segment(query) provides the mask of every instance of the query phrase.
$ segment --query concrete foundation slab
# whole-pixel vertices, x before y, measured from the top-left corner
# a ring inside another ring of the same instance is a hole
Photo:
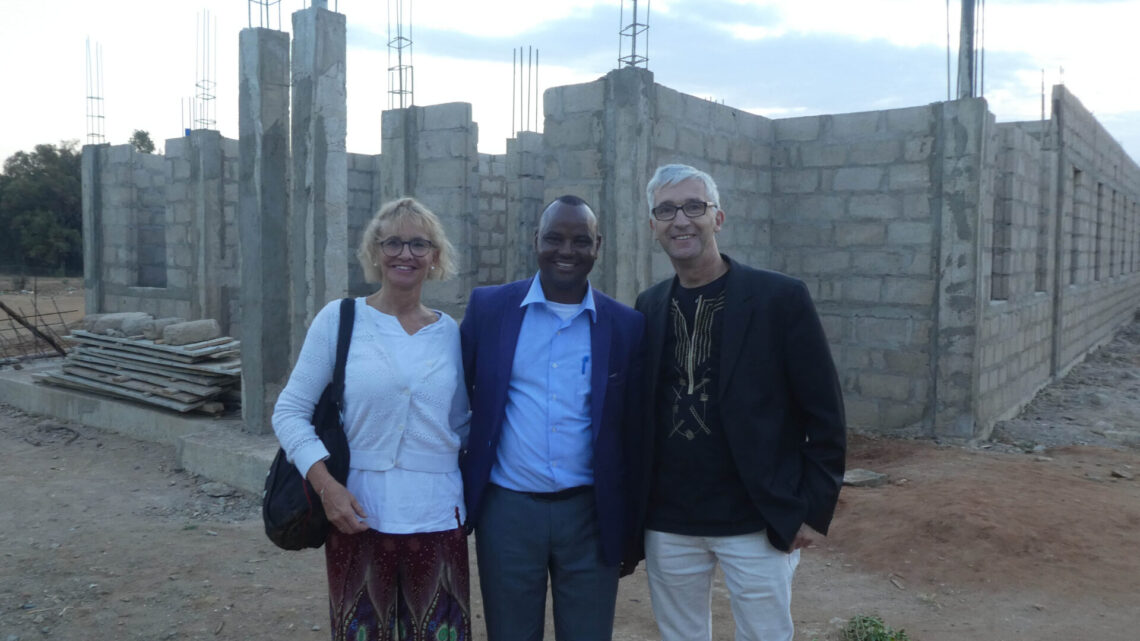
[[[181,415],[110,398],[33,383],[32,375],[59,368],[60,359],[42,361],[18,371],[0,370],[0,401],[26,412],[105,429],[140,440],[173,446],[179,464],[186,470],[255,494],[261,494],[265,477],[279,444],[273,434],[255,435],[243,431],[241,420]]]

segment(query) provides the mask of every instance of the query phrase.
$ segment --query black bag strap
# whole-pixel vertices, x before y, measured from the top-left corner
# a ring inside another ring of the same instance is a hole
[[[333,399],[339,411],[343,409],[343,397],[345,382],[345,371],[347,359],[355,317],[355,298],[345,298],[341,300],[336,360],[334,368],[332,386]]]

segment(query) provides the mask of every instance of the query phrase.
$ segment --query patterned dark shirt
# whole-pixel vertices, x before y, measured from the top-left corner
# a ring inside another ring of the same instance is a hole
[[[675,281],[669,307],[669,315],[659,377],[656,416],[656,464],[647,525],[651,529],[680,534],[704,536],[721,536],[749,533],[764,529],[763,521],[748,495],[734,463],[722,425],[717,385],[721,355],[720,349],[725,307],[726,275],[704,286],[687,290]]]

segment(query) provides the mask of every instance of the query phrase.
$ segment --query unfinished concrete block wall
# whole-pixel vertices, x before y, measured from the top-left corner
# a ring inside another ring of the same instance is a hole
[[[210,318],[218,320],[224,333],[239,336],[240,304],[238,300],[239,271],[237,221],[237,141],[222,138],[218,132],[201,130],[166,141],[164,155],[138,153],[129,145],[84,147],[84,226],[86,278],[93,283],[87,289],[87,310],[91,313],[114,311],[144,311],[157,317]]]
[[[349,154],[347,156],[347,184],[348,192],[347,215],[347,229],[348,247],[346,251],[347,261],[348,291],[351,296],[366,296],[375,291],[378,285],[365,282],[362,268],[355,257],[355,252],[359,245],[363,231],[380,207],[379,196],[379,175],[380,155]]]
[[[456,248],[457,276],[449,281],[430,281],[425,285],[423,296],[425,303],[455,316],[461,316],[469,292],[476,281],[474,242],[471,229],[478,213],[478,154],[476,148],[478,134],[469,103],[448,103],[424,107],[414,107],[385,111],[382,116],[382,143],[384,151],[380,163],[380,203],[407,195],[413,195],[439,216],[450,241]]]
[[[508,217],[507,155],[478,154],[478,212],[472,228],[477,254],[474,260],[476,286],[505,283],[507,276],[507,255],[517,248],[506,244]]]
[[[1058,375],[1068,370],[1091,349],[1109,339],[1115,330],[1131,319],[1137,308],[1138,268],[1135,258],[1140,195],[1140,169],[1088,110],[1064,86],[1054,86],[1053,91],[1054,148],[1059,155],[1057,178],[1057,208],[1060,212],[1060,242],[1058,278],[1057,343],[1054,368]]]
[[[191,319],[217,319],[224,334],[240,337],[240,269],[237,209],[238,193],[238,141],[221,137],[218,131],[196,130],[181,138],[168,139],[165,144],[167,209],[166,213],[167,287],[172,298],[188,301],[188,309],[183,317]]]
[[[84,187],[83,214],[86,308],[89,313],[126,310],[147,312],[157,316],[186,316],[189,312],[188,292],[183,288],[168,289],[168,263],[173,247],[169,246],[167,230],[167,166],[163,155],[138,153],[131,145],[97,145],[84,147],[82,165]],[[184,245],[180,251],[190,251]]]
[[[594,82],[551,89],[545,93],[546,201],[565,193],[577,194],[594,204],[604,238],[601,260],[597,263],[591,281],[605,292],[629,304],[640,291],[673,273],[667,258],[653,242],[645,187],[658,165],[681,162],[706,170],[716,179],[721,200],[730,218],[719,240],[724,251],[750,264],[767,264],[771,244],[769,227],[770,149],[771,120],[671,90],[654,83],[651,71],[624,67]]]
[[[934,170],[938,122],[932,106],[883,111],[774,120],[772,160],[772,259],[767,266],[804,280],[812,291],[843,379],[850,424],[874,430],[912,428],[931,418],[934,383],[930,366],[933,332],[937,320],[934,303],[937,284],[933,261],[936,233],[930,195],[940,177]]]
[[[605,252],[613,241],[608,235],[615,223],[616,213],[607,207],[604,195],[606,174],[605,146],[606,77],[592,82],[551,88],[544,92],[544,130],[542,140],[544,156],[543,202],[547,202],[567,193],[583,198],[592,206],[599,219],[599,227],[604,238],[602,259],[596,262],[591,278],[594,284],[610,295],[616,294],[599,283],[606,280],[606,273],[613,269]],[[532,234],[536,221],[519,220],[519,226]]]
[[[990,141],[995,159],[992,216],[981,220],[980,272],[983,276],[980,306],[982,313],[978,329],[977,386],[977,415],[986,433],[994,422],[1015,413],[1051,378],[1053,330],[1053,297],[1046,289],[1048,272],[1052,269],[1053,244],[1051,237],[1054,203],[1047,200],[1051,190],[1043,181],[1051,184],[1056,176],[1049,172],[1051,154],[1043,152],[1041,142],[1026,129],[1015,123],[995,126]]]
[[[724,230],[718,237],[718,246],[723,252],[744,263],[756,266],[771,266],[772,238],[772,164],[771,159],[773,122],[767,118],[676,91],[660,85],[654,85],[655,108],[653,124],[650,173],[663,164],[684,163],[698,168],[712,176],[717,184],[721,208],[726,212]],[[655,282],[672,275],[673,271],[665,253],[655,247],[651,258],[650,281]],[[646,226],[651,216],[643,187],[648,177],[643,182],[638,224]]]
[[[298,279],[325,283],[326,299],[341,285],[356,296],[370,293],[353,255],[364,227],[384,201],[414,195],[439,215],[457,252],[459,277],[425,287],[424,302],[461,318],[470,288],[533,275],[533,235],[543,204],[564,193],[578,194],[594,206],[605,242],[591,281],[601,290],[630,304],[639,292],[673,272],[651,234],[644,186],[658,165],[680,161],[707,170],[717,181],[727,219],[719,241],[724,251],[754,266],[782,271],[807,282],[819,308],[843,379],[850,425],[858,429],[967,438],[986,437],[994,421],[1010,414],[1133,317],[1140,291],[1140,169],[1064,87],[1055,88],[1052,120],[998,125],[983,99],[969,99],[884,111],[772,120],[657,86],[647,69],[622,68],[592,82],[546,90],[544,134],[520,132],[503,155],[480,155],[469,103],[390,110],[382,115],[383,156],[347,154],[335,143],[341,129],[313,125],[322,113],[342,113],[318,99],[297,102],[313,116],[290,119],[289,37],[281,32],[250,28],[241,34],[240,145],[207,131],[167,142],[166,158],[136,154],[130,147],[88,146],[83,151],[85,278],[90,311],[144,310],[156,315],[213,316],[242,324],[247,429],[266,432],[273,402],[291,367],[291,349],[279,337],[299,335],[310,318],[289,315],[302,293],[291,291]],[[323,95],[344,101],[337,62]],[[289,158],[290,132],[306,146],[305,162]],[[325,249],[300,243],[299,221]],[[290,196],[301,203],[291,222]],[[296,268],[298,250],[305,252],[304,269]],[[327,66],[306,54],[316,72]],[[339,286],[328,276],[346,269]],[[327,192],[340,184],[344,198]]]

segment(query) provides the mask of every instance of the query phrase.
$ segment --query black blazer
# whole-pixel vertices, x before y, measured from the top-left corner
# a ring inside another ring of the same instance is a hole
[[[826,337],[806,286],[801,281],[779,273],[752,268],[722,256],[729,264],[718,389],[722,422],[734,462],[750,497],[768,526],[767,537],[777,548],[788,551],[802,523],[826,534],[835,509],[845,467],[846,431],[841,389]],[[642,533],[653,475],[657,386],[668,314],[668,303],[673,282],[672,277],[640,293],[635,306],[648,317],[644,433],[636,474],[632,530]],[[643,550],[636,536],[626,553],[643,559]]]

